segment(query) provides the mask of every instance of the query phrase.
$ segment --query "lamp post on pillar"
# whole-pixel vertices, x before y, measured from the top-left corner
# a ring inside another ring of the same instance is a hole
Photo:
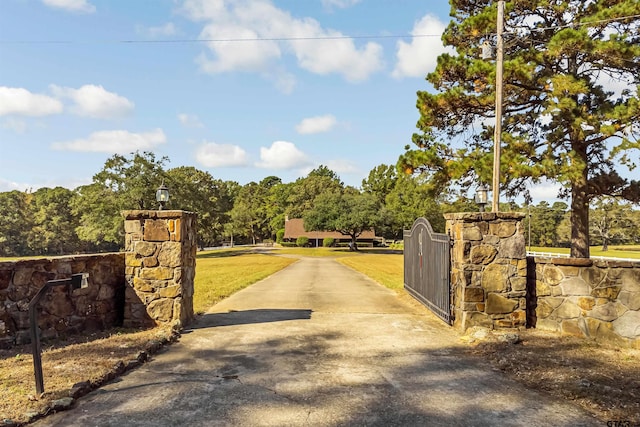
[[[168,202],[169,198],[169,191],[163,181],[160,187],[157,189],[156,194],[156,200],[159,204],[159,210],[163,210],[165,206],[166,202]]]
[[[480,184],[476,190],[475,201],[478,204],[480,213],[485,211],[485,206],[488,202],[488,189],[486,185],[484,184]]]
[[[496,121],[494,135],[493,183],[492,212],[499,212],[500,176],[501,138],[502,128],[503,81],[503,60],[504,46],[503,41],[504,19],[504,0],[498,0],[497,5],[497,50],[496,55],[495,116]]]

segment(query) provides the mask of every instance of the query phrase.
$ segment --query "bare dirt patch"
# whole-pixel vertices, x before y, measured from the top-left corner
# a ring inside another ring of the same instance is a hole
[[[19,425],[41,417],[53,411],[52,404],[55,400],[71,396],[78,397],[94,389],[147,360],[151,354],[176,337],[170,329],[159,327],[147,330],[115,330],[74,336],[65,341],[61,341],[51,344],[43,343],[42,362],[45,392],[40,395],[36,393],[31,345],[18,346],[8,350],[0,350],[0,425]]]
[[[640,426],[640,350],[611,347],[580,338],[563,336],[534,330],[518,331],[521,342],[514,344],[490,338],[473,344],[467,348],[467,353],[487,360],[497,369],[530,388],[548,393],[556,397],[574,402],[593,414],[605,423],[609,421],[623,421],[618,425]]]

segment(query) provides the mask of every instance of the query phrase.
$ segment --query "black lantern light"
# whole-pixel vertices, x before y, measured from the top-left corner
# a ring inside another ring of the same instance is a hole
[[[169,198],[169,191],[163,181],[160,187],[157,189],[156,194],[156,200],[159,204],[159,210],[163,210],[165,206],[166,202],[168,202]]]
[[[485,210],[485,206],[488,202],[488,191],[489,191],[488,187],[484,184],[480,184],[476,190],[475,201],[479,206],[479,210],[480,212],[484,212]]]

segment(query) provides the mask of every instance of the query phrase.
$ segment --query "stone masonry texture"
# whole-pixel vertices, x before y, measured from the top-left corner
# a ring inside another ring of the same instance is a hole
[[[505,212],[493,213],[454,213],[445,215],[447,233],[451,236],[453,244],[451,252],[451,279],[454,326],[463,330],[477,325],[492,328],[506,328],[523,327],[526,323],[527,265],[525,243],[521,222],[525,214]]]
[[[122,212],[125,219],[125,280],[126,284],[125,297],[124,327],[150,326],[166,323],[186,325],[193,319],[193,295],[197,244],[196,235],[196,214],[182,211],[160,211],[136,210]]]
[[[526,257],[525,241],[521,223],[524,213],[470,213],[446,214],[447,230],[452,239],[451,262],[451,280],[454,326],[464,330],[474,326],[494,328],[518,328],[528,326],[601,341],[620,346],[640,348],[640,262],[563,258]]]
[[[38,291],[48,280],[65,279],[76,273],[88,273],[88,288],[72,290],[65,286],[53,287],[41,301],[38,307],[38,324],[43,340],[57,338],[87,330],[101,330],[122,324],[124,307],[124,254],[97,254],[0,262],[0,347],[5,348],[30,342],[28,311],[28,304]]]
[[[531,324],[539,329],[557,331],[563,334],[589,338],[622,346],[640,347],[640,262],[625,262],[610,260],[551,258],[531,257],[529,261],[529,287],[532,298],[531,305]]]

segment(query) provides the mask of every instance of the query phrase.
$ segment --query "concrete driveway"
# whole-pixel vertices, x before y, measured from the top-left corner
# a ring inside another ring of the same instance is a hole
[[[398,425],[459,426],[557,425],[586,426],[602,424],[577,407],[529,390],[507,378],[487,364],[464,356],[457,336],[450,328],[425,310],[410,307],[397,299],[394,293],[328,258],[302,258],[291,266],[217,304],[182,336],[181,340],[143,366],[81,399],[73,410],[51,416],[35,424],[41,426],[282,426]]]

